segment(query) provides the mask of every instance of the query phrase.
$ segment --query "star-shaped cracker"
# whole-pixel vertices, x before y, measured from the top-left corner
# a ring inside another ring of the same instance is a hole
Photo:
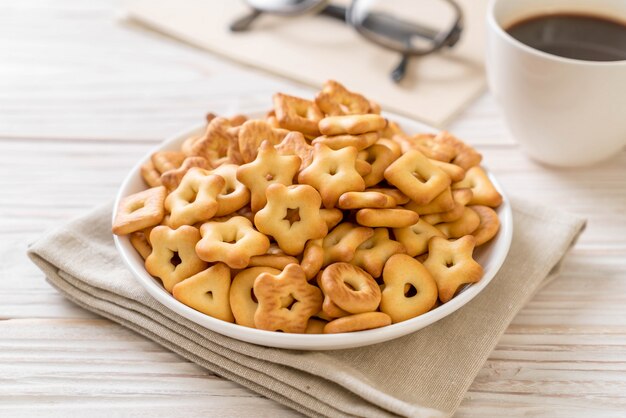
[[[298,171],[301,163],[300,157],[293,155],[280,155],[273,145],[268,141],[263,141],[256,157],[254,161],[240,166],[237,172],[237,179],[251,190],[251,208],[253,212],[257,212],[264,207],[267,201],[266,194],[266,190],[269,185],[277,183],[285,185],[292,185],[294,177]]]
[[[429,253],[424,265],[428,270],[436,281],[440,300],[445,303],[452,299],[461,286],[479,281],[483,274],[483,267],[472,258],[473,251],[475,244],[475,237],[468,235],[454,241],[450,241],[441,237],[434,237],[429,242]]]
[[[356,163],[358,151],[353,147],[348,147],[337,150],[333,150],[325,145],[317,143],[314,147],[314,158],[312,164],[300,172],[298,179],[301,184],[308,184],[317,189],[322,197],[323,204],[327,208],[331,208],[335,206],[340,195],[346,192],[353,191],[363,191],[366,187],[363,179],[356,169]]]
[[[274,237],[279,247],[288,255],[296,255],[302,252],[307,240],[321,238],[327,235],[327,226],[320,214],[321,199],[319,194],[313,187],[306,185],[285,186],[279,183],[269,185],[266,191],[267,205],[255,215],[254,222],[257,229],[263,233]]]

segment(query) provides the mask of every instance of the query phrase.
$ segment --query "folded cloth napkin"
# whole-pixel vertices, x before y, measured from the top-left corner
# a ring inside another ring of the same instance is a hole
[[[537,289],[555,275],[564,256],[584,227],[584,220],[555,210],[521,201],[513,201],[514,236],[509,255],[497,276],[476,298],[453,314],[426,328],[396,340],[361,348],[320,352],[309,352],[268,348],[231,339],[203,328],[160,305],[141,287],[124,265],[114,246],[110,230],[111,206],[102,207],[47,234],[29,247],[29,255],[44,273],[51,284],[67,297],[79,305],[125,326],[211,371],[310,416],[342,416],[381,417],[388,416],[443,417],[452,415],[475,377],[511,320]]]

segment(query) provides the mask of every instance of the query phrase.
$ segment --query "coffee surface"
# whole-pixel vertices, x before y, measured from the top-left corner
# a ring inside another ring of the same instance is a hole
[[[544,52],[563,57],[591,61],[613,61],[626,60],[626,24],[620,22],[597,16],[577,14],[550,14],[532,17],[515,23],[508,28],[507,32],[517,40],[529,46]]]

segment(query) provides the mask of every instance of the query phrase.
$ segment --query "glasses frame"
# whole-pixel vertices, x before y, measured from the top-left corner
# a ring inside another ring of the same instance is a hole
[[[432,47],[424,49],[411,48],[407,41],[407,48],[401,48],[391,41],[386,42],[384,37],[374,36],[371,30],[367,29],[358,21],[356,14],[359,3],[364,0],[352,0],[347,8],[331,4],[329,0],[320,0],[319,3],[305,7],[301,10],[295,10],[283,13],[275,9],[271,10],[260,9],[247,2],[252,9],[249,14],[238,19],[230,24],[230,31],[235,32],[248,31],[254,20],[263,14],[271,14],[285,16],[295,16],[310,13],[318,14],[340,20],[354,28],[359,34],[368,41],[384,48],[401,54],[401,58],[390,74],[391,78],[395,83],[399,83],[405,77],[410,58],[428,55],[447,47],[453,47],[460,39],[464,28],[463,23],[463,13],[461,8],[455,0],[440,0],[450,5],[455,13],[453,24],[447,31],[440,32],[423,25],[413,25],[417,34],[432,41]]]

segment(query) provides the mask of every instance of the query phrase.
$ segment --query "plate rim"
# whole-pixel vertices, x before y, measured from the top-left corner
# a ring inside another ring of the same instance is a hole
[[[405,321],[379,328],[348,333],[332,334],[295,334],[261,330],[223,321],[200,312],[180,302],[164,289],[158,280],[149,275],[142,262],[140,270],[136,267],[138,254],[130,244],[128,236],[113,235],[114,243],[124,263],[134,277],[155,300],[179,315],[211,331],[242,341],[268,347],[304,350],[328,350],[358,347],[384,342],[410,334],[431,325],[456,311],[480,294],[498,273],[507,257],[510,249],[513,233],[513,222],[510,201],[500,184],[490,171],[484,167],[497,190],[502,194],[503,202],[498,209],[501,225],[498,239],[504,240],[504,250],[494,254],[490,262],[493,266],[479,282],[471,285],[448,302],[422,315]],[[115,218],[120,200],[127,195],[126,191],[140,173],[140,166],[147,161],[152,153],[171,147],[205,128],[206,124],[201,123],[172,135],[151,149],[133,166],[119,187],[113,207],[112,219]],[[389,112],[381,113],[400,124],[408,124],[417,129],[427,132],[438,132],[439,130],[424,123]],[[262,114],[264,110],[252,111],[247,112],[253,117]]]

